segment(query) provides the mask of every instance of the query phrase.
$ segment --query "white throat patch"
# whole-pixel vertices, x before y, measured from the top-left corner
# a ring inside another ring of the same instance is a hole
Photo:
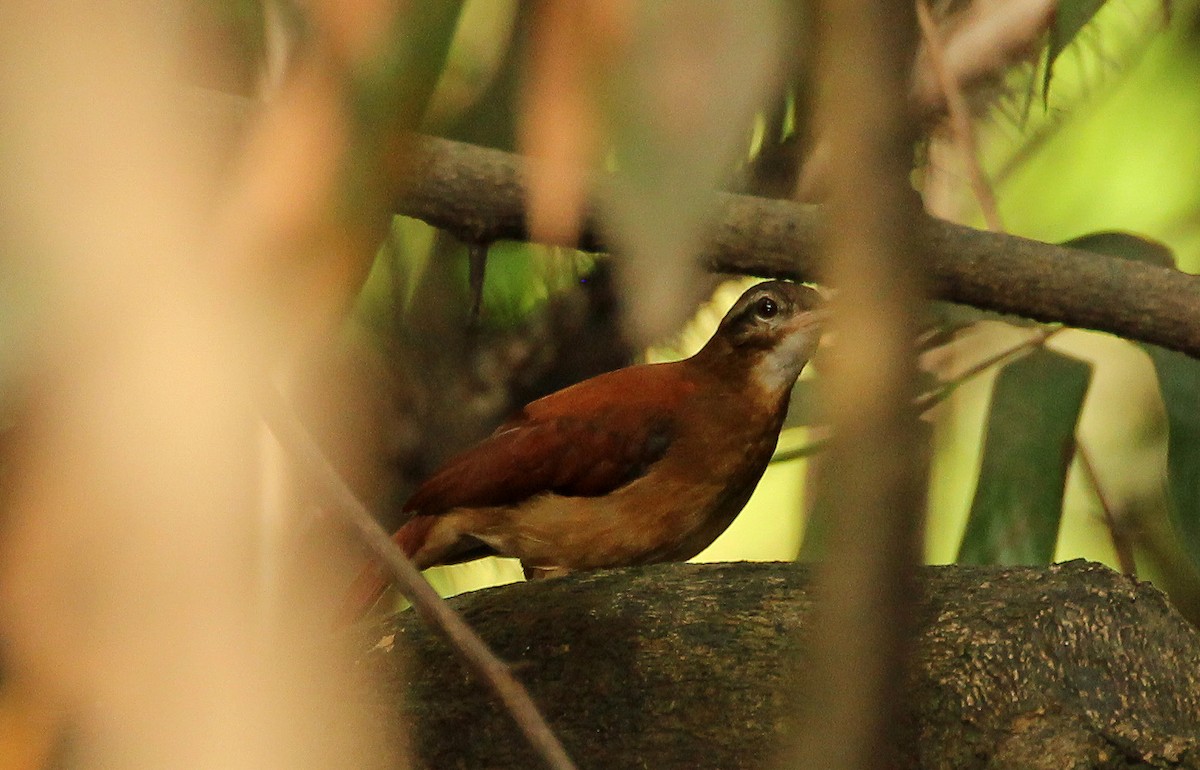
[[[752,377],[765,393],[773,396],[791,388],[816,346],[814,342],[815,330],[805,330],[788,336],[759,360],[752,370]]]

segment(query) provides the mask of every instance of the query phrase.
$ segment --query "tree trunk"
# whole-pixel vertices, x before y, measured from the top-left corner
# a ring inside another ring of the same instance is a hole
[[[894,763],[895,768],[1200,768],[1200,632],[1186,623],[1156,590],[1095,564],[1077,561],[1045,568],[924,567],[916,618],[919,633]],[[788,676],[797,645],[804,645],[811,608],[809,570],[791,563],[670,564],[599,572],[496,588],[458,597],[453,604],[520,676],[581,768],[764,768],[772,763],[788,709],[798,708],[797,677]],[[540,766],[494,698],[469,676],[453,652],[407,611],[383,620],[365,638],[364,669],[379,676],[380,718],[386,724],[411,723],[417,766],[432,768],[534,768]]]

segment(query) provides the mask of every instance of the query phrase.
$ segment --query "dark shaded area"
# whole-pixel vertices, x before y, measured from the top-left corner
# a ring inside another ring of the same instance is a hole
[[[303,376],[293,396],[305,418],[345,478],[390,531],[407,518],[400,512],[405,499],[449,458],[483,438],[529,402],[581,380],[628,365],[634,356],[618,331],[619,316],[608,265],[600,265],[579,285],[555,295],[520,325],[509,329],[469,331],[463,292],[447,287],[444,272],[435,269],[417,295],[417,307],[410,315],[415,330],[403,335],[398,329],[384,335],[363,332],[343,334],[329,346],[313,351],[303,364]],[[328,403],[340,407],[331,413]]]
[[[1077,561],[1045,568],[929,567],[920,571],[923,593],[915,616],[920,629],[895,758],[896,768],[1200,768],[1200,633],[1184,621],[1155,589],[1094,564]],[[453,604],[520,676],[581,768],[761,768],[771,760],[793,705],[786,669],[812,610],[808,570],[791,563],[677,564],[599,572],[492,589],[458,597]],[[386,725],[411,723],[420,766],[432,768],[511,768],[539,766],[511,722],[441,640],[432,638],[411,613],[401,613],[364,632],[363,670],[379,674],[385,699],[378,716]]]

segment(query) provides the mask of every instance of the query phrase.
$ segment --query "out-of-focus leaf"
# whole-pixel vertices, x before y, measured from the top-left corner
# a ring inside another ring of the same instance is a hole
[[[1170,268],[1176,268],[1174,256],[1170,248],[1164,244],[1145,237],[1122,231],[1103,231],[1082,236],[1065,241],[1061,245],[1072,248],[1123,259],[1142,262]]]
[[[522,84],[518,135],[523,154],[531,160],[528,168],[527,221],[532,236],[553,243],[572,244],[579,234],[587,194],[586,172],[598,154],[599,110],[597,106],[600,74],[617,41],[608,39],[621,24],[604,23],[602,13],[613,14],[623,20],[629,9],[623,5],[602,9],[595,3],[580,2],[570,3],[539,2],[531,14],[532,37],[526,53],[525,78]]]
[[[1043,85],[1043,100],[1048,99],[1048,92],[1054,64],[1060,55],[1094,16],[1104,4],[1104,0],[1060,0],[1056,9],[1054,22],[1050,31]]]
[[[1172,522],[1184,548],[1195,563],[1200,564],[1200,362],[1187,355],[1145,343],[1137,343],[1148,355],[1155,369],[1167,418],[1168,486]],[[1174,256],[1169,247],[1152,240],[1124,232],[1104,232],[1084,236],[1068,241],[1064,245],[1116,257],[1175,268]]]
[[[784,64],[782,31],[786,28],[785,5],[777,0],[750,0],[739,3],[675,2],[637,3],[628,51],[609,83],[608,103],[617,175],[614,186],[604,195],[605,211],[616,243],[625,256],[619,273],[631,315],[633,339],[648,343],[678,329],[699,298],[700,278],[693,256],[715,199],[712,191],[743,157],[755,112],[763,108]]]
[[[1200,564],[1200,362],[1184,354],[1143,343],[1139,343],[1154,365],[1167,418],[1168,486],[1173,524],[1184,547],[1194,562]]]
[[[512,69],[515,24],[520,23],[517,0],[477,0],[463,5],[444,66],[424,117],[423,132],[448,137],[460,120],[472,118],[466,113],[500,90],[508,90],[496,80],[509,77]],[[511,124],[512,92],[509,98],[504,122]],[[483,126],[484,133],[495,133],[493,126]]]
[[[824,416],[820,408],[820,403],[818,393],[818,387],[815,381],[810,379],[803,379],[796,382],[790,397],[788,412],[785,420],[784,427],[789,428],[814,425],[824,421]]]
[[[447,58],[464,0],[415,0],[390,11],[389,25],[374,54],[350,62],[349,102],[352,134],[344,175],[340,216],[365,268],[351,274],[360,281],[366,279],[370,257],[390,221],[391,188],[399,182],[393,170],[411,131],[421,126]]]
[[[346,177],[344,210],[369,223],[371,243],[382,233],[375,231],[385,219],[387,191],[384,185],[392,182],[383,171],[388,166],[380,160],[392,153],[391,146],[400,144],[405,134],[421,125],[447,58],[462,6],[462,0],[418,0],[406,4],[393,15],[392,26],[375,55],[353,65],[350,95],[354,134]]]
[[[397,128],[415,128],[422,120],[446,62],[462,8],[462,0],[418,0],[404,4],[396,15],[391,32],[377,55],[356,66],[354,89],[356,114],[367,130],[391,132]]]
[[[1047,564],[1052,560],[1058,536],[1067,471],[1074,453],[1076,425],[1091,378],[1091,365],[1043,347],[1004,367],[997,377],[991,402],[979,479],[957,562],[971,564]]]

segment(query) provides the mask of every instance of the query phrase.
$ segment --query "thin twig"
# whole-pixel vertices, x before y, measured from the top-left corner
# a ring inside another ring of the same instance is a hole
[[[944,400],[959,386],[996,365],[1025,352],[1044,345],[1048,340],[1068,327],[1057,326],[1040,328],[1030,337],[973,365],[952,379],[936,388],[921,394],[914,400],[914,404],[922,414]]]
[[[776,452],[772,457],[770,463],[779,463],[786,462],[811,456],[825,449],[829,442],[830,438],[827,429],[824,434],[798,447],[792,449]]]
[[[962,384],[995,366],[1034,348],[1041,347],[1047,340],[1070,327],[1057,326],[1039,328],[1032,336],[976,363],[953,378],[935,388],[918,395],[913,401],[914,406],[923,414],[946,399]],[[821,429],[827,431],[803,445],[792,449],[776,452],[771,459],[771,463],[786,462],[811,456],[825,449],[830,438],[827,432],[828,427],[823,425],[812,425],[813,430]]]
[[[1136,577],[1137,571],[1132,545],[1116,516],[1114,510],[1103,489],[1089,452],[1081,441],[1077,440],[1076,453],[1085,476],[1092,487],[1102,510],[1105,521],[1110,533],[1119,566],[1123,574]]]
[[[523,686],[512,674],[509,668],[438,594],[374,519],[337,472],[292,409],[272,387],[264,393],[260,405],[265,422],[279,441],[298,461],[324,505],[348,522],[381,565],[388,571],[400,591],[433,629],[442,634],[468,665],[499,697],[532,746],[553,770],[575,770],[574,764]]]
[[[955,75],[945,65],[943,45],[940,34],[926,0],[916,0],[916,13],[931,65],[946,99],[949,121],[954,142],[960,148],[971,184],[990,230],[1001,232],[1004,228],[1000,218],[994,193],[982,169],[979,159],[979,149],[969,108]]]

